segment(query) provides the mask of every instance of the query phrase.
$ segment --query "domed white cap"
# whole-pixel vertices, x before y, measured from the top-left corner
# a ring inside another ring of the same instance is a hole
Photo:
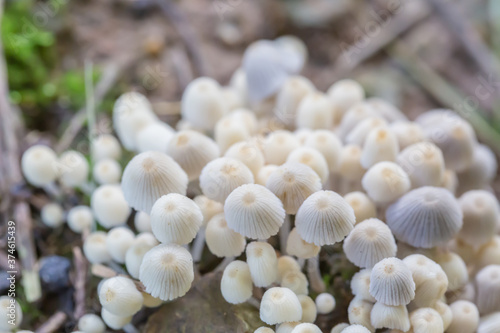
[[[304,97],[315,90],[315,88],[311,81],[305,77],[301,76],[293,76],[288,78],[279,91],[276,97],[276,102],[274,112],[278,119],[286,125],[286,126],[291,127],[295,125],[296,114],[298,106]]]
[[[443,322],[443,327],[446,332],[448,328],[451,323],[453,315],[453,314],[449,306],[444,302],[440,300],[436,302],[432,308],[437,311],[440,315]]]
[[[475,333],[479,323],[479,312],[475,304],[471,302],[463,300],[459,300],[449,305],[452,313],[452,320],[450,325],[447,330],[448,333]]]
[[[379,162],[386,161],[395,162],[399,149],[398,142],[396,136],[392,133],[388,127],[381,127],[370,130],[366,138],[363,147],[361,157],[361,165],[367,169]]]
[[[327,162],[328,166],[330,172],[337,170],[340,156],[342,148],[342,144],[340,140],[333,132],[325,130],[317,130],[308,135],[304,143],[305,146],[313,148],[319,151],[323,155]]]
[[[301,163],[306,165],[310,167],[317,173],[320,178],[322,183],[326,182],[329,176],[329,170],[327,162],[323,155],[317,150],[313,148],[307,147],[301,147],[292,151],[287,158],[287,162]]]
[[[476,302],[479,312],[483,315],[500,311],[500,265],[489,265],[484,268],[477,274],[475,279],[477,291]]]
[[[300,271],[291,270],[284,274],[281,280],[280,286],[283,287],[288,288],[298,295],[308,295],[308,289],[309,283],[305,274]]]
[[[257,178],[259,172],[264,165],[264,156],[260,149],[257,142],[251,141],[241,141],[243,142],[238,142],[229,147],[224,156],[237,159],[244,163],[252,172],[255,178]]]
[[[246,262],[235,260],[225,267],[221,282],[221,293],[226,301],[232,304],[237,304],[245,302],[252,296],[253,286],[249,268]]]
[[[444,160],[441,150],[435,145],[429,142],[421,142],[409,146],[399,153],[397,159],[398,163],[406,172],[410,178],[413,188],[425,186],[440,186],[445,173]]]
[[[462,213],[455,197],[448,191],[444,189],[435,187],[422,187],[411,191],[406,194],[388,208],[386,212],[386,221],[388,225],[397,239],[416,247],[430,248],[439,245],[444,244],[457,234],[462,226]]]
[[[279,324],[285,322],[299,321],[302,316],[302,308],[299,300],[295,293],[287,288],[274,287],[269,289],[264,294],[260,306],[260,316],[261,320],[270,325]]]
[[[290,232],[287,240],[286,247],[286,252],[289,254],[297,257],[306,259],[315,257],[321,251],[321,247],[313,243],[309,243],[303,240],[299,234],[297,228],[293,228]]]
[[[255,333],[275,333],[274,330],[268,327],[263,326],[261,327],[260,327],[253,332]]]
[[[209,162],[203,169],[199,178],[201,189],[204,195],[210,199],[223,203],[232,191],[243,184],[253,183],[254,181],[253,175],[246,165],[240,161],[232,158],[222,157]]]
[[[91,207],[96,219],[103,227],[108,228],[119,225],[124,224],[129,216],[131,210],[119,185],[102,185],[93,192],[91,199]]]
[[[151,210],[151,225],[152,231],[156,238],[163,243],[187,244],[193,240],[201,226],[203,221],[203,216],[199,207],[190,199],[183,195],[175,193],[171,193],[161,197],[156,201]]]
[[[369,268],[373,267],[376,263],[385,258],[396,256],[397,248],[396,243],[391,231],[387,225],[374,217],[357,224],[345,239],[343,246],[344,251],[348,259],[357,266],[363,268],[367,267]]]
[[[106,244],[106,233],[102,231],[96,231],[87,236],[84,241],[83,247],[83,251],[87,259],[90,263],[95,264],[105,263],[111,261],[112,259],[107,249]]]
[[[202,195],[197,195],[193,200],[198,206],[200,209],[203,215],[203,226],[207,226],[206,225],[212,217],[220,213],[223,213],[223,204],[219,202],[209,199],[206,196]]]
[[[156,121],[146,126],[137,132],[136,141],[137,149],[139,152],[156,151],[165,153],[168,145],[168,144],[175,133],[174,129],[173,129],[167,124],[160,121]]]
[[[94,165],[93,172],[93,176],[97,183],[102,184],[116,184],[120,182],[121,174],[122,170],[120,164],[116,161],[112,159],[101,159]]]
[[[247,245],[246,251],[247,261],[249,266],[252,279],[256,287],[267,287],[277,280],[278,274],[278,263],[276,253],[274,249],[270,244],[263,242],[252,242]]]
[[[94,161],[98,161],[102,159],[110,159],[119,160],[122,152],[120,144],[116,137],[110,134],[103,134],[96,137],[91,143],[91,147],[92,157]]]
[[[63,153],[59,158],[58,163],[59,175],[59,179],[62,184],[67,187],[78,187],[83,185],[87,181],[89,172],[89,165],[84,155],[76,151],[71,150]]]
[[[370,278],[370,293],[377,301],[387,305],[397,306],[398,305],[407,305],[415,296],[415,283],[413,280],[411,271],[404,262],[396,258],[387,258],[382,260],[373,267]]]
[[[147,252],[140,267],[140,280],[146,288],[146,291],[154,297],[159,298],[165,301],[171,300],[185,295],[190,288],[191,284],[194,279],[193,260],[190,252],[181,246],[174,244],[162,244],[153,248]]]
[[[464,261],[458,254],[451,252],[448,252],[437,255],[436,261],[441,267],[447,276],[448,278],[448,291],[454,291],[463,287],[468,282],[469,278],[468,269]]]
[[[344,195],[344,198],[351,207],[353,208],[356,219],[357,224],[365,220],[370,218],[374,218],[377,216],[377,212],[375,204],[372,201],[365,193],[358,191],[354,191],[356,192],[351,192]]]
[[[330,313],[335,309],[336,303],[335,299],[332,294],[326,293],[321,293],[316,297],[315,302],[318,314],[326,314]]]
[[[54,151],[49,147],[41,145],[35,145],[26,150],[23,154],[21,161],[21,166],[23,174],[29,183],[35,186],[44,186],[54,181],[58,174],[58,160]]]
[[[410,329],[410,323],[409,318],[408,311],[405,305],[393,306],[385,305],[379,302],[376,302],[373,307],[370,315],[371,319],[371,323],[374,328],[378,329],[382,328],[397,329],[405,332]]]
[[[189,178],[189,180],[193,180],[199,177],[206,164],[220,156],[220,150],[217,144],[210,138],[198,132],[190,130],[184,130],[177,133],[172,137],[166,149],[167,154],[171,156],[181,167],[185,171]]]
[[[359,102],[354,104],[345,112],[337,129],[338,136],[345,140],[346,137],[352,130],[360,122],[369,117],[376,116],[377,114],[373,107],[369,103],[363,102]]]
[[[163,195],[171,193],[179,193],[185,195],[187,190],[188,178],[186,174],[176,162],[172,158],[165,154],[158,152],[146,152],[135,156],[128,164],[124,171],[121,184],[125,198],[132,208],[150,213],[153,204]]]
[[[397,138],[399,144],[400,150],[404,150],[408,146],[424,141],[426,138],[424,131],[420,125],[416,123],[408,121],[394,121],[389,126],[391,130]]]
[[[214,137],[215,141],[220,149],[222,153],[225,153],[229,147],[236,143],[250,139],[251,135],[248,130],[248,128],[242,120],[232,117],[228,115],[219,120],[216,125],[214,131]]]
[[[353,144],[363,146],[367,137],[371,130],[378,128],[387,128],[387,121],[381,117],[377,116],[372,116],[363,120],[356,125],[345,138],[345,144]]]
[[[68,211],[67,219],[67,223],[69,227],[73,232],[77,233],[81,233],[85,230],[90,230],[94,223],[94,219],[91,208],[87,206],[82,205],[76,206],[72,208]]]
[[[280,165],[286,162],[288,156],[292,151],[300,146],[300,144],[298,140],[291,132],[282,130],[278,130],[273,132],[272,132],[265,138],[262,146],[265,159],[268,164]]]
[[[210,130],[214,128],[215,124],[220,118],[226,114],[228,110],[223,98],[224,95],[220,86],[215,80],[207,77],[201,77],[191,81],[185,90],[182,97],[181,106],[182,117],[195,126],[206,130]]]
[[[78,321],[78,329],[84,332],[95,333],[104,333],[106,329],[106,327],[104,323],[100,317],[94,314],[89,313],[82,316]]]
[[[315,302],[312,299],[312,298],[306,295],[298,295],[298,298],[301,304],[302,309],[302,313],[301,322],[306,323],[314,323],[316,319],[317,315],[317,311]]]
[[[350,283],[351,289],[352,294],[359,298],[367,301],[372,303],[376,302],[375,298],[371,295],[369,291],[370,283],[371,269],[363,269],[353,275]]]
[[[296,326],[295,326],[291,333],[322,333],[321,329],[317,326],[311,323],[302,323]]]
[[[131,230],[126,227],[115,227],[107,233],[106,240],[106,247],[113,260],[119,263],[124,263],[127,250],[133,245],[135,236]]]
[[[362,184],[363,188],[371,199],[377,203],[389,203],[396,200],[408,191],[412,185],[408,176],[400,166],[393,162],[383,161],[385,162],[380,162],[372,166],[365,174],[362,179]]]
[[[225,218],[224,213],[220,213],[211,218],[206,227],[205,236],[207,245],[211,253],[219,257],[237,257],[245,250],[246,242],[245,237],[229,228]]]
[[[360,160],[361,158],[361,147],[357,145],[345,145],[342,149],[340,153],[338,165],[338,173],[344,178],[351,181],[358,181],[364,175],[366,171],[361,164]]]
[[[373,304],[362,299],[358,297],[354,297],[351,301],[348,308],[348,319],[351,324],[358,324],[363,326],[367,328],[374,333],[375,330],[371,324],[370,318],[370,314],[373,307]]]
[[[42,207],[41,212],[41,219],[44,224],[52,228],[56,228],[60,226],[64,223],[64,212],[62,206],[57,203],[48,203]]]
[[[278,233],[279,229],[283,223],[286,214],[281,202],[273,193],[263,186],[255,184],[245,184],[232,191],[227,198],[224,206],[224,210],[227,223],[230,228],[235,231],[246,237],[257,239],[266,239]]]
[[[7,332],[9,332],[14,329],[18,327],[22,322],[23,314],[22,310],[18,302],[14,299],[8,296],[0,296],[0,330]]]
[[[99,290],[99,300],[104,309],[118,316],[129,316],[133,315],[141,309],[143,302],[143,296],[136,288],[132,280],[121,276],[115,276],[104,281]]]
[[[297,261],[292,257],[287,255],[283,255],[278,258],[278,277],[277,282],[280,283],[283,276],[289,271],[301,271],[301,268]]]
[[[315,91],[306,95],[301,101],[297,109],[297,115],[295,123],[297,128],[322,129],[329,129],[333,126],[335,109],[332,103],[324,93]]]
[[[155,245],[142,242],[140,243],[136,243],[127,249],[125,256],[125,263],[127,271],[134,279],[139,279],[140,267],[142,263],[144,256],[149,250],[155,246]]]
[[[367,333],[371,332],[370,330],[362,325],[360,325],[354,324],[356,325],[351,325],[345,328],[340,332],[342,333]]]
[[[149,214],[141,211],[137,211],[134,217],[134,223],[135,229],[139,232],[149,232],[153,231],[151,229],[150,218]]]
[[[296,214],[299,208],[307,197],[313,193],[321,190],[321,182],[319,176],[308,166],[301,163],[289,162],[280,166],[274,171],[269,176],[266,183],[266,187],[278,197],[282,202],[287,214]]]
[[[349,79],[344,79],[338,81],[333,84],[328,88],[327,93],[329,97],[332,102],[343,115],[351,106],[352,106],[359,102],[363,101],[365,97],[365,93],[363,87],[357,82],[353,80]]]
[[[444,332],[444,326],[441,317],[437,311],[431,308],[425,307],[416,310],[410,313],[410,322],[412,329],[414,333],[439,333]]]
[[[344,329],[350,326],[348,323],[338,323],[340,324],[336,324],[331,330],[330,333],[341,333],[343,330]]]
[[[121,329],[132,321],[132,316],[122,316],[116,315],[108,311],[104,308],[102,308],[101,312],[101,316],[106,325],[112,329],[117,330]]]
[[[307,198],[299,209],[295,221],[297,229],[299,234],[306,242],[313,243],[319,246],[333,244],[340,241],[353,229],[355,222],[355,216],[353,210],[345,200],[339,195],[332,191],[318,191]]]
[[[484,316],[480,318],[480,322],[477,331],[477,333],[493,333],[497,331],[497,330],[500,325],[500,312],[495,312],[491,314]]]
[[[482,144],[477,144],[474,149],[474,152],[472,164],[466,169],[458,173],[459,182],[461,191],[463,192],[474,189],[481,188],[490,183],[496,177],[498,166],[494,152],[487,146]]]
[[[266,186],[266,183],[269,177],[278,167],[277,165],[268,164],[268,165],[263,166],[259,171],[255,179],[255,183],[261,185]]]

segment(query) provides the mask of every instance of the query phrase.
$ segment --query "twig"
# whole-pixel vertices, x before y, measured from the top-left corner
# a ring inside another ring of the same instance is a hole
[[[117,276],[121,276],[126,277],[132,280],[136,286],[137,289],[142,292],[146,289],[144,285],[139,281],[136,280],[125,274],[120,274],[118,273],[114,270],[106,266],[99,264],[93,264],[91,268],[91,270],[92,274],[98,277],[105,278],[109,278]]]
[[[80,247],[74,247],[73,252],[75,271],[75,278],[74,285],[75,291],[74,295],[75,303],[74,317],[76,321],[85,314],[85,291],[86,279],[88,264],[86,260],[83,255]]]
[[[39,333],[50,333],[58,331],[59,329],[63,324],[66,320],[67,316],[64,312],[60,311],[59,311],[53,315],[42,325],[34,332]]]

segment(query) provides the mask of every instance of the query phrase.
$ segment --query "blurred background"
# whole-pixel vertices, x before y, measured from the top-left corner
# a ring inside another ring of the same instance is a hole
[[[283,35],[295,35],[304,41],[308,49],[308,61],[302,73],[312,81],[317,88],[324,91],[334,82],[343,78],[353,78],[362,84],[369,96],[381,97],[397,106],[413,119],[420,113],[435,108],[450,108],[465,116],[474,127],[480,140],[488,145],[498,154],[500,150],[500,1],[488,0],[251,0],[0,0],[2,5],[1,32],[4,60],[0,66],[0,125],[4,152],[8,150],[9,133],[14,132],[18,140],[12,145],[18,154],[35,143],[47,143],[60,153],[70,147],[80,151],[87,149],[86,103],[91,98],[96,107],[96,121],[99,132],[111,132],[110,117],[114,101],[123,92],[133,90],[146,94],[160,118],[174,125],[179,118],[181,93],[189,82],[198,76],[211,76],[224,85],[228,84],[235,70],[240,67],[242,55],[249,44],[260,39],[274,39]],[[37,245],[41,255],[71,253],[71,235],[48,234],[46,230],[34,227],[35,238],[45,240]],[[36,305],[23,303],[21,295],[21,302],[25,307],[27,327],[36,327],[50,319],[51,315],[64,307],[60,300]],[[70,318],[64,318],[61,330],[75,324]],[[4,214],[7,201],[3,200],[0,209]],[[494,188],[498,195],[500,187],[496,181]],[[65,245],[58,242],[59,237],[65,239]],[[323,327],[332,327],[330,322]]]

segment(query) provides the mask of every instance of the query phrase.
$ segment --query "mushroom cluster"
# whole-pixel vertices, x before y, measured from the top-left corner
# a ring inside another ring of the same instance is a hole
[[[255,332],[322,332],[314,323],[319,316],[328,316],[337,306],[330,280],[321,274],[332,251],[342,252],[359,271],[349,278],[353,297],[346,312],[349,323],[337,323],[330,332],[373,332],[384,327],[395,332],[482,333],[500,325],[500,206],[489,185],[498,171],[495,156],[488,147],[479,143],[469,122],[450,110],[430,110],[411,122],[402,111],[380,98],[366,98],[361,84],[348,78],[334,83],[326,92],[319,91],[310,80],[298,74],[307,58],[307,49],[301,41],[292,36],[274,41],[258,41],[248,47],[241,65],[227,87],[206,76],[192,81],[184,91],[181,103],[181,118],[175,127],[159,120],[147,98],[137,92],[125,93],[116,101],[113,112],[113,124],[117,137],[106,133],[92,140],[90,162],[77,151],[67,151],[58,157],[49,147],[38,145],[27,149],[22,158],[22,168],[27,182],[52,192],[58,185],[65,190],[81,191],[90,195],[90,206],[63,207],[56,200],[43,207],[40,220],[50,228],[60,228],[66,220],[71,231],[83,234],[83,251],[90,264],[120,268],[120,274],[103,279],[97,291],[102,308],[101,317],[89,313],[80,319],[79,330],[97,332],[126,327],[140,308],[157,306],[185,295],[191,288],[201,262],[207,257],[219,259],[221,296],[230,304],[250,303],[258,307],[263,326]],[[123,149],[136,154],[128,162],[121,159]]]

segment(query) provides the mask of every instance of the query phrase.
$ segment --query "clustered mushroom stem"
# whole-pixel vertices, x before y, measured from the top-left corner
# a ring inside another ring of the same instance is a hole
[[[307,260],[307,271],[309,279],[309,280],[312,290],[318,293],[324,292],[326,288],[321,276],[319,265],[319,257],[318,255],[314,257]]]
[[[52,199],[56,199],[61,197],[62,195],[62,191],[58,188],[54,182],[52,182],[48,184],[43,186],[44,191],[49,194],[50,197],[52,197]]]
[[[193,243],[191,251],[193,257],[193,261],[196,263],[200,261],[202,257],[203,252],[205,245],[205,229],[203,226],[199,231]]]
[[[225,257],[221,262],[215,269],[214,271],[216,272],[220,271],[224,271],[224,269],[236,258],[233,256],[229,257]]]
[[[139,333],[139,330],[134,326],[132,326],[134,325],[130,323],[126,325],[121,329],[126,333]]]
[[[260,301],[256,298],[253,296],[251,297],[246,301],[250,304],[258,309],[260,309]]]
[[[305,262],[306,259],[302,258],[301,258],[297,258],[297,262],[302,270],[303,266],[304,268]]]
[[[279,233],[280,245],[281,250],[282,254],[286,254],[286,250],[287,242],[289,235],[291,227],[290,215],[287,214],[285,218],[284,222]]]

